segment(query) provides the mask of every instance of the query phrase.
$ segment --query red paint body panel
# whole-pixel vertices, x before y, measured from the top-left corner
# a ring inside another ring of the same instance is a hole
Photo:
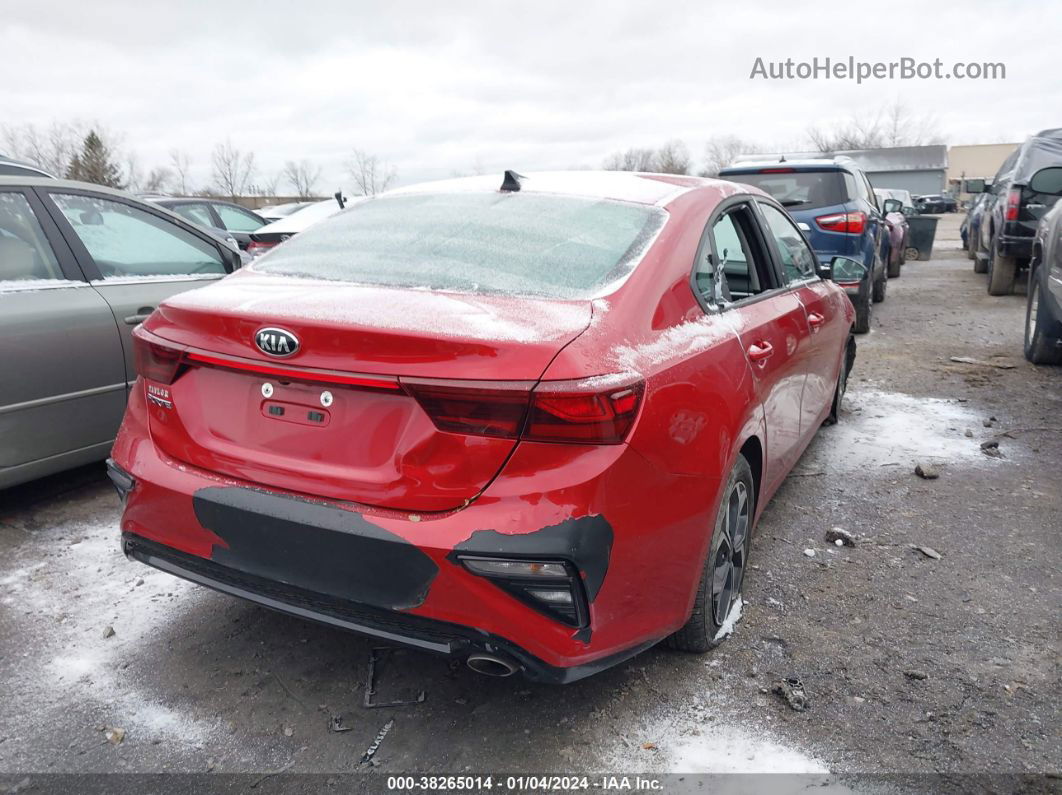
[[[596,445],[519,441],[439,431],[414,398],[405,393],[327,385],[334,402],[321,406],[321,385],[208,367],[191,367],[170,386],[174,409],[147,404],[143,379],[136,383],[112,457],[136,482],[123,514],[122,530],[206,559],[222,540],[198,521],[192,498],[207,486],[263,489],[333,504],[414,545],[439,567],[425,600],[410,612],[491,634],[558,668],[584,665],[665,637],[687,621],[724,482],[740,449],[753,438],[762,455],[757,516],[826,417],[854,313],[838,286],[816,281],[721,310],[704,311],[690,285],[690,273],[705,225],[720,202],[748,188],[697,178],[658,178],[683,189],[667,202],[668,221],[633,272],[602,300],[562,301],[458,295],[329,284],[246,273],[167,302],[144,326],[160,338],[210,354],[270,363],[253,345],[253,334],[262,326],[278,326],[299,336],[301,350],[282,365],[382,376],[509,381],[563,381],[625,374],[645,380],[637,421],[624,443]],[[589,631],[578,631],[534,609],[452,560],[452,551],[480,530],[518,538],[583,516],[605,518],[612,530],[612,545],[600,590],[590,604]],[[318,428],[268,415],[271,404],[326,413]],[[749,360],[756,346],[774,351],[762,361]],[[267,379],[274,388],[268,399],[260,390]]]

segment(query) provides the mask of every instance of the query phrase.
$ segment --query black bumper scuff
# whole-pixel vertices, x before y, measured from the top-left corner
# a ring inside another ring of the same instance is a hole
[[[196,492],[192,503],[198,522],[221,538],[227,546],[215,545],[210,559],[221,566],[365,605],[392,610],[412,609],[423,604],[439,567],[425,552],[406,540],[370,522],[356,512],[286,496],[235,487],[207,487]]]

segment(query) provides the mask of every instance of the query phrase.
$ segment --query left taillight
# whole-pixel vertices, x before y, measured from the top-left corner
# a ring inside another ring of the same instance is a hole
[[[169,385],[176,379],[183,363],[183,349],[172,345],[138,328],[132,333],[136,371],[141,377],[159,383]]]
[[[1008,192],[1006,204],[1005,221],[1016,221],[1019,217],[1019,211],[1021,199],[1021,188],[1013,188]]]

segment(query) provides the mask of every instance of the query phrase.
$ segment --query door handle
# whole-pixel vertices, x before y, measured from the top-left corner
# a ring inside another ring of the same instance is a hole
[[[773,347],[770,343],[766,342],[756,343],[752,345],[746,350],[750,361],[757,362],[762,362],[773,355]]]
[[[136,314],[124,317],[124,323],[128,325],[137,325],[145,321],[155,309],[155,307],[149,306],[139,307]]]
[[[808,316],[808,321],[812,330],[817,330],[825,321],[825,316],[816,312],[811,312]]]

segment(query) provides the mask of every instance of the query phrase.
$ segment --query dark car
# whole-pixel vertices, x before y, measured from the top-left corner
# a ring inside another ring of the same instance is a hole
[[[915,197],[915,206],[919,213],[924,214],[931,214],[956,212],[958,208],[957,201],[952,197],[941,194],[929,194]]]
[[[982,273],[987,270],[987,262],[982,259],[978,259],[976,255],[980,233],[980,226],[986,208],[991,198],[990,193],[979,193],[971,202],[967,210],[966,216],[960,227],[960,235],[962,239],[963,246],[967,253],[968,258],[973,260],[975,272]]]
[[[617,172],[507,174],[504,181],[485,177],[415,186],[364,200],[306,230],[224,282],[169,301],[136,332],[139,374],[109,470],[124,499],[121,542],[127,556],[187,579],[291,614],[457,658],[481,673],[566,683],[603,670],[665,639],[684,651],[705,652],[723,641],[738,612],[756,520],[823,423],[835,420],[855,354],[852,302],[827,276],[845,260],[822,267],[782,205],[754,188],[695,177]],[[666,494],[666,511],[659,500],[631,496]]]
[[[720,177],[755,186],[765,191],[782,204],[798,224],[821,262],[826,263],[838,255],[860,262],[864,267],[857,281],[846,281],[838,277],[856,308],[855,333],[867,333],[870,328],[872,303],[885,300],[891,244],[886,222],[870,182],[863,171],[848,157],[795,161],[742,163],[720,170]]]
[[[14,159],[0,154],[0,176],[27,176],[53,178],[53,175],[31,163]]]
[[[246,250],[251,242],[251,234],[270,223],[256,213],[235,203],[205,198],[188,198],[152,197],[151,201],[169,209],[190,221],[206,228],[222,230],[232,236],[237,242],[241,250]]]
[[[1025,357],[1034,364],[1062,364],[1062,202],[1056,201],[1052,209],[1041,218],[1033,244],[1031,256],[1024,347]],[[1037,172],[1030,180],[1029,188],[1041,195],[1058,197],[1062,192],[1062,167],[1048,167]]]
[[[136,379],[132,331],[165,298],[219,279],[238,266],[239,252],[167,210],[98,185],[40,177],[0,177],[0,341],[0,489],[107,457],[118,429],[129,388]]]
[[[1034,191],[1029,182],[1043,168],[1062,166],[1062,128],[1043,130],[1030,137],[1004,161],[993,181],[981,224],[977,257],[984,262],[983,270],[988,273],[988,291],[992,296],[1012,293],[1017,274],[1028,267],[1039,222],[1059,197]]]

